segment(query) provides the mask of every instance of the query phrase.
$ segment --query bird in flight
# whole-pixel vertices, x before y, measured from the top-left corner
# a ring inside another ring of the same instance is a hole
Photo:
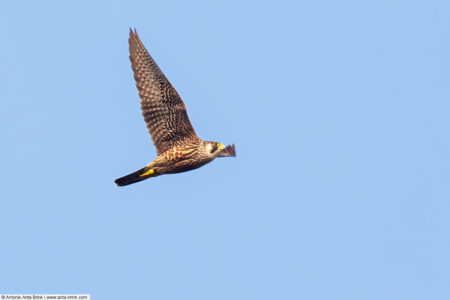
[[[180,173],[198,168],[212,161],[217,157],[236,157],[235,144],[226,147],[221,143],[201,140],[196,134],[189,120],[184,103],[173,87],[147,51],[141,41],[136,31],[130,29],[129,48],[131,65],[136,82],[142,113],[156,150],[157,156],[153,161],[143,168],[130,174],[115,180],[117,186],[124,186],[144,180],[148,178],[166,174]]]

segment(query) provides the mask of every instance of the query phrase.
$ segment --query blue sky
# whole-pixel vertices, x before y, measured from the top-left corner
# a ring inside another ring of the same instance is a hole
[[[88,293],[95,299],[200,299],[449,299],[450,261],[449,119],[450,103],[450,6],[447,1],[247,1],[158,1],[36,1],[3,3],[0,15],[0,31],[3,43],[0,49],[1,159],[0,293]],[[143,122],[129,62],[127,41],[129,27],[136,27],[143,42],[185,102],[192,123],[200,138],[236,144],[238,157],[219,159],[201,169],[181,174],[158,177],[123,188],[116,187],[112,180],[141,168],[156,156]]]

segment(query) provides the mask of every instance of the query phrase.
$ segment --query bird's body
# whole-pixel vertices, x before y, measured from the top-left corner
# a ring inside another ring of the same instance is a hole
[[[135,172],[115,180],[116,184],[120,186],[126,185],[163,174],[170,174],[184,172],[198,168],[210,162],[217,157],[236,156],[234,144],[226,147],[222,143],[205,141],[198,138],[190,122],[183,102],[175,90],[144,47],[136,32],[130,31],[129,46],[131,63],[139,95],[141,99],[141,107],[143,116],[152,139],[158,156],[147,166]]]

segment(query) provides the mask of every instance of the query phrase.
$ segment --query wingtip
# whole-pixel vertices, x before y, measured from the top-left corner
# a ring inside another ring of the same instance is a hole
[[[135,27],[134,30],[130,26],[129,31],[129,36],[128,41],[130,52],[131,54],[131,49],[135,47],[136,47],[137,44],[139,40],[139,38],[138,36]]]
[[[130,37],[135,37],[135,36],[137,37],[138,35],[136,29],[136,28],[129,27],[129,33]]]
[[[236,154],[235,145],[233,144],[229,145],[218,155],[221,157],[236,157]]]

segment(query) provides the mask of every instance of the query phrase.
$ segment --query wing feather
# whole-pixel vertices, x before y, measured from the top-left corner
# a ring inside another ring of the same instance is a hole
[[[130,28],[129,47],[131,65],[139,94],[142,113],[158,155],[159,155],[176,145],[186,143],[187,140],[199,140],[189,120],[184,103],[176,91],[145,48],[135,29],[134,33]]]

